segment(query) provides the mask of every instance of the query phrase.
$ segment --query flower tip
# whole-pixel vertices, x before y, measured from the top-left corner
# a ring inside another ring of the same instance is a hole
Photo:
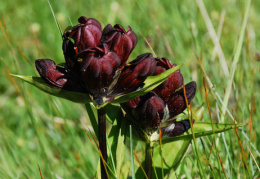
[[[67,79],[64,73],[64,69],[60,68],[56,66],[55,62],[49,59],[38,59],[35,61],[35,65],[38,72],[42,78],[51,84],[57,87],[61,88],[66,84],[67,80]]]
[[[78,22],[82,24],[85,24],[86,23],[88,19],[84,16],[80,16],[82,17],[79,17]]]
[[[191,126],[190,127],[190,122],[187,118],[186,120],[184,120],[174,123],[171,125],[161,130],[164,132],[164,137],[173,137],[178,136],[189,130]],[[191,121],[194,123],[195,121],[196,120]]]
[[[197,86],[195,81],[193,81],[191,82],[186,85],[185,86],[186,94],[189,104],[190,102],[195,96],[196,90],[196,86]]]

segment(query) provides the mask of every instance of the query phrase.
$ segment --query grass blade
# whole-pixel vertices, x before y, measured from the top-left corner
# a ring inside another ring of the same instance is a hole
[[[139,159],[138,158],[138,157],[134,149],[133,148],[133,152],[142,170],[144,174],[146,179],[148,179],[148,176],[147,176],[143,167]]]
[[[189,120],[191,128],[193,141],[194,145],[195,153],[199,167],[199,171],[202,178],[205,178],[203,171],[201,162],[199,156],[197,147],[195,139],[195,135],[193,126],[192,111],[190,105],[189,106],[186,94],[186,90],[183,82],[183,88],[184,94],[186,105],[188,109],[188,113],[190,110],[191,114]]]
[[[112,153],[111,149],[107,135],[106,134],[106,139],[108,148],[109,150],[111,163],[112,163],[113,172],[114,172],[116,178],[118,178],[117,175],[114,161],[113,157],[113,153]]]
[[[94,114],[94,109],[92,108],[95,108],[91,106],[93,106],[92,103],[87,103],[86,102],[85,107],[89,116],[89,119],[90,121],[96,136],[98,137],[98,125],[95,113]]]
[[[221,66],[225,76],[227,77],[229,76],[229,72],[225,58],[224,54],[220,45],[218,37],[215,31],[208,14],[206,9],[202,0],[196,0],[196,2],[201,12],[205,22],[208,29],[208,31],[214,44],[217,48],[219,50],[217,50]]]
[[[230,96],[232,85],[235,72],[237,67],[237,63],[238,63],[242,48],[245,32],[248,18],[250,6],[251,4],[251,0],[248,0],[246,6],[245,14],[244,17],[240,32],[239,37],[238,43],[237,44],[233,61],[231,68],[231,72],[227,85],[228,85],[226,91],[224,98],[224,104],[221,109],[222,113],[221,118],[221,122],[225,121],[224,120],[224,116],[226,112],[225,106],[226,107],[227,107],[228,101]]]
[[[49,6],[54,19],[59,31],[61,38],[63,38],[63,34],[59,23],[56,17],[53,9],[49,0],[45,0],[47,1]]]

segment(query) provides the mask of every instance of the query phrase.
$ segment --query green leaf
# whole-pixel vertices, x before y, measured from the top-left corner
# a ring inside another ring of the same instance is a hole
[[[111,151],[113,152],[113,159],[115,162],[116,166],[116,170],[117,176],[120,176],[120,171],[122,167],[122,163],[124,156],[125,146],[124,142],[125,138],[126,126],[126,120],[124,120],[122,111],[121,110],[120,106],[110,105],[106,106],[108,107],[109,106],[111,107],[106,109],[108,112],[108,109],[117,111],[117,112],[113,114],[113,111],[111,111],[107,113],[107,117],[109,117],[112,122],[113,120],[113,125],[110,131],[108,139],[109,143],[111,147]]]
[[[213,134],[212,125],[210,122],[203,122],[197,121],[199,122],[195,122],[193,126],[194,130],[195,138],[199,138],[203,136],[207,136]],[[192,139],[192,137],[191,128],[190,130],[182,135],[175,137],[166,137],[162,138],[163,142],[163,144],[175,141],[182,140]],[[223,132],[235,128],[235,125],[233,124],[228,124],[214,123],[213,125],[215,134]],[[246,124],[236,124],[237,127],[241,127],[245,125]]]
[[[106,107],[106,119],[112,124],[114,123],[115,119],[117,119],[121,114],[122,113],[121,108],[119,104],[108,104]]]
[[[172,170],[170,169],[176,170],[178,166],[183,158],[188,148],[191,141],[190,139],[186,140],[181,140],[170,143],[164,144],[162,146],[163,160],[164,164],[163,162],[164,177],[165,176]],[[157,174],[158,178],[163,178],[162,174],[161,155],[160,149],[160,145],[156,145],[158,146],[154,147],[153,154],[153,164]],[[136,178],[143,178],[145,177],[141,169],[141,167],[139,167],[136,173]],[[153,178],[156,178],[155,173],[153,170]],[[142,166],[144,167],[145,163],[143,160]]]
[[[164,144],[162,146],[163,164],[164,172],[164,176],[165,174],[166,176],[170,169],[174,168],[174,170],[176,169],[183,158],[188,148],[191,141],[191,139],[187,139],[185,140],[181,140],[170,143]],[[157,174],[161,175],[161,160],[160,145],[157,145],[154,149],[153,162],[157,170]],[[159,178],[161,177],[159,176],[158,176]]]
[[[69,91],[53,86],[49,85],[46,81],[39,77],[26,76],[16,75],[11,75],[13,76],[23,80],[24,81],[35,86],[36,87],[45,92],[52,95],[66,99],[77,103],[86,103],[91,102],[91,100],[89,96],[85,93],[84,93]]]
[[[89,118],[90,121],[96,136],[97,138],[98,136],[98,126],[97,115],[97,111],[93,104],[94,103],[86,103],[85,106],[86,110],[88,114]]]
[[[162,147],[163,159],[164,165],[163,163],[164,172],[165,176],[173,167],[174,171],[177,168],[184,156],[192,139],[192,135],[190,131],[191,129],[189,131],[182,135],[181,136],[173,137],[162,138]],[[212,128],[212,124],[209,122],[202,122],[198,121],[193,124],[195,136],[197,138],[213,134]],[[161,162],[160,145],[156,145],[154,149],[153,162],[157,171],[157,174],[160,174],[161,168]],[[235,124],[219,124],[215,123],[214,125],[213,123],[214,128],[214,132],[217,133],[223,132],[235,128]],[[240,127],[246,125],[244,124],[237,124],[237,127]]]
[[[176,66],[175,67],[168,70],[158,75],[154,76],[150,76],[144,81],[144,85],[142,89],[140,89],[140,90],[125,94],[115,97],[115,99],[109,103],[123,103],[133,99],[139,96],[141,96],[152,90],[158,86],[162,83],[173,73],[179,69],[182,65],[183,64]]]

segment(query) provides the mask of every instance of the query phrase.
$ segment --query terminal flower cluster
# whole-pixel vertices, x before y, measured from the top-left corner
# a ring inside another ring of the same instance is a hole
[[[62,47],[65,59],[65,65],[62,67],[55,64],[55,62],[49,59],[39,59],[35,61],[37,70],[42,78],[47,81],[50,85],[70,91],[81,92],[89,94],[93,100],[95,102],[100,105],[108,101],[113,100],[115,96],[134,91],[142,87],[144,81],[148,76],[152,75],[155,69],[156,63],[151,54],[143,54],[139,56],[134,60],[127,64],[128,58],[137,43],[137,36],[129,26],[127,32],[122,26],[118,24],[113,27],[109,24],[102,31],[100,23],[96,20],[92,18],[82,17],[78,18],[79,24],[73,27],[67,28],[63,35],[63,42]]]

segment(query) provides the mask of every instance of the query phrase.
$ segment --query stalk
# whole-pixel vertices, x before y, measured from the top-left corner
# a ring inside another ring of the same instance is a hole
[[[98,129],[99,133],[98,137],[100,150],[102,154],[102,157],[100,158],[101,176],[102,179],[107,179],[108,177],[106,173],[105,165],[102,161],[104,160],[107,164],[107,155],[106,138],[106,109],[104,108],[100,108],[102,109],[98,109]]]
[[[149,142],[147,142],[146,145],[145,161],[145,172],[148,178],[148,179],[152,179],[152,162],[153,148],[151,147]]]

